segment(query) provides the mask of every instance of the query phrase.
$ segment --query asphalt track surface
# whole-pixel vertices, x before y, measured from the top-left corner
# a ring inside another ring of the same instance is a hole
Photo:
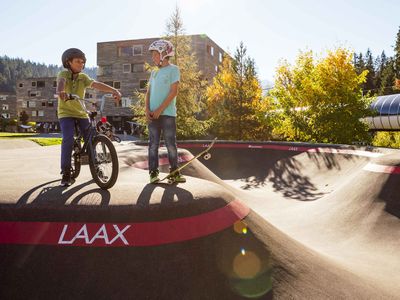
[[[237,143],[218,141],[212,150],[210,160],[199,159],[186,168],[187,183],[177,185],[148,185],[147,146],[130,142],[116,144],[120,162],[120,172],[116,185],[108,191],[100,190],[91,179],[88,166],[84,166],[75,184],[68,188],[59,187],[59,146],[41,147],[27,141],[0,141],[0,299],[278,299],[400,299],[400,202],[399,198],[400,174],[400,151],[390,149],[286,143]],[[182,162],[189,159],[207,146],[207,142],[181,142],[179,154]],[[168,166],[165,149],[160,150],[161,171],[167,172]]]

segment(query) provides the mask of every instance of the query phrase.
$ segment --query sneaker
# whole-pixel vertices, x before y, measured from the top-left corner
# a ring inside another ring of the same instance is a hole
[[[69,168],[66,168],[62,173],[62,177],[60,185],[63,186],[70,186],[73,182],[71,177],[71,173]]]
[[[160,171],[156,170],[154,171],[150,171],[150,183],[157,183],[159,180],[159,176],[158,178],[159,172]]]
[[[176,173],[169,177],[169,180],[172,182],[180,183],[184,183],[186,182],[186,178],[179,172]]]

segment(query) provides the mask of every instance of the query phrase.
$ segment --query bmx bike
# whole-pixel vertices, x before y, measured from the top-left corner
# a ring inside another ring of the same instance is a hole
[[[88,111],[84,103],[88,103],[97,106],[97,103],[89,100],[83,99],[76,95],[70,93],[69,100],[75,101],[79,101],[84,110],[88,112],[90,122],[89,125],[86,129],[86,138],[83,143],[83,135],[78,129],[76,123],[71,162],[71,178],[75,179],[79,176],[81,168],[81,162],[82,155],[88,155],[89,168],[94,181],[102,189],[109,189],[114,185],[118,177],[119,167],[117,152],[111,140],[105,135],[98,132],[96,126],[96,121],[97,111]],[[107,97],[112,97],[112,94],[104,94],[101,99],[100,112],[102,112],[104,106],[104,102]]]

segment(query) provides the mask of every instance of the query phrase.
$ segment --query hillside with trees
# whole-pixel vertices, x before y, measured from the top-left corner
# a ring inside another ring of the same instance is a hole
[[[63,70],[63,68],[59,66],[55,65],[49,65],[28,61],[18,58],[11,58],[7,56],[0,56],[0,92],[4,92],[15,93],[16,85],[16,81],[19,79],[23,79],[33,77],[50,77],[57,76],[59,71]],[[92,68],[85,68],[84,72],[93,78],[96,78],[96,67]]]

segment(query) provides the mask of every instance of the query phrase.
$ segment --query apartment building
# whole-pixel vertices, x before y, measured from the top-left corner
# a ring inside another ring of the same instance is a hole
[[[19,117],[24,111],[28,116],[28,121],[37,123],[39,128],[48,131],[59,131],[60,129],[57,114],[58,99],[55,95],[57,86],[56,77],[41,77],[39,78],[32,78],[17,80],[16,97],[16,112]],[[96,99],[96,93],[92,90],[88,89],[85,98],[91,98]]]
[[[152,64],[151,54],[148,50],[150,44],[159,38],[153,38],[117,41],[103,42],[97,43],[97,61],[98,69],[97,80],[110,85],[119,90],[122,94],[121,107],[114,110],[112,114],[108,116],[109,121],[117,127],[126,127],[126,121],[130,121],[133,117],[131,109],[129,108],[135,99],[136,91],[145,92],[149,74],[145,69],[145,63]],[[206,35],[190,35],[191,44],[198,61],[198,65],[203,77],[210,82],[217,73],[223,58],[225,51],[220,47]]]
[[[0,100],[1,118],[5,120],[12,120],[17,118],[16,95],[17,94],[8,93],[4,92],[0,92]]]

